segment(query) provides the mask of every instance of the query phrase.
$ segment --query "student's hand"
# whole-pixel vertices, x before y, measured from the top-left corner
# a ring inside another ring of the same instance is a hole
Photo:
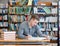
[[[50,38],[47,34],[46,37],[45,35],[46,39],[50,39]]]
[[[31,38],[33,36],[29,35],[25,37],[27,38],[25,39]]]

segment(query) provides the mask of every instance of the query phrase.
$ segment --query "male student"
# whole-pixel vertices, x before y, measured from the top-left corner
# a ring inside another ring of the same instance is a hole
[[[40,36],[38,37],[43,36],[47,38],[48,38],[48,36],[44,34],[43,35],[38,24],[39,20],[39,17],[36,15],[32,15],[29,21],[26,21],[22,22],[19,28],[18,33],[18,37],[23,39],[27,39],[33,37],[37,37]]]

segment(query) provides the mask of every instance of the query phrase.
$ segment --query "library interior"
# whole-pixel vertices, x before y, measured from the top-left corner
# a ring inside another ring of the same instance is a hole
[[[60,42],[60,1],[58,0],[0,0],[0,46],[58,46],[58,43],[60,46],[59,42],[60,44],[59,40]]]

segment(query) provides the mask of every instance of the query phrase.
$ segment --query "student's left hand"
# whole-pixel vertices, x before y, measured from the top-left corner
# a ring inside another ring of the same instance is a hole
[[[45,35],[46,39],[50,39],[50,38],[47,34],[46,37]]]

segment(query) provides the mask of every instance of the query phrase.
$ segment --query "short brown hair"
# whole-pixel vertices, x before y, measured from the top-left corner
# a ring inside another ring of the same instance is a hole
[[[31,21],[31,19],[35,19],[39,21],[39,16],[37,15],[32,15],[30,19]]]

